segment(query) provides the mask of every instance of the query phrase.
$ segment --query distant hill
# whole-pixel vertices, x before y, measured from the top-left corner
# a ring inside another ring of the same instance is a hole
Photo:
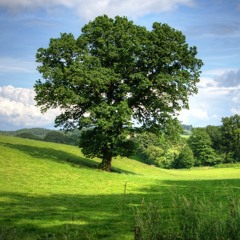
[[[183,130],[192,131],[193,127],[194,126],[190,125],[182,124],[181,126]]]
[[[13,136],[18,137],[31,139],[36,140],[40,140],[48,142],[52,142],[68,144],[69,145],[78,145],[78,141],[80,133],[80,131],[79,130],[75,130],[72,132],[67,132],[59,130],[51,130],[43,128],[25,128],[20,130],[12,131],[0,131],[1,136],[2,135]]]
[[[193,128],[193,126],[191,125],[182,124],[181,126],[183,130],[183,135],[191,135]]]
[[[42,128],[25,128],[23,129],[22,129],[14,131],[0,131],[0,134],[4,135],[15,136],[16,136],[20,135],[24,133],[24,134],[29,133],[27,134],[32,134],[42,139],[46,136],[48,132],[53,131],[48,129]]]

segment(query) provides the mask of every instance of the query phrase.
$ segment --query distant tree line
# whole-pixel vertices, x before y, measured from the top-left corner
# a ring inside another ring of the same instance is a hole
[[[75,130],[70,132],[67,132],[59,130],[51,130],[43,128],[31,128],[27,129],[22,129],[15,131],[0,131],[0,134],[5,135],[15,136],[17,137],[31,139],[41,141],[53,142],[77,146],[79,145],[79,140],[80,132],[79,130]]]
[[[197,128],[193,130],[193,132],[188,141],[188,143],[192,150],[194,155],[195,160],[195,165],[199,166],[202,165],[206,166],[219,164],[220,163],[233,163],[240,162],[240,116],[236,114],[236,115],[229,117],[222,118],[222,125],[218,126],[208,126],[205,128]]]
[[[43,128],[24,128],[19,130],[13,131],[0,131],[0,134],[5,135],[15,136],[30,137],[38,137],[39,139],[43,139],[50,130],[51,132],[51,130]]]
[[[181,148],[184,144],[184,139],[183,139],[179,137],[178,141],[170,139],[168,135],[162,134],[158,134],[147,132],[143,132],[143,133],[135,135],[134,140],[136,149],[134,158],[150,165],[154,165],[158,167],[165,168],[172,168],[173,163]]]
[[[136,146],[136,158],[148,164],[153,164],[160,167],[167,168],[190,168],[194,166],[213,166],[222,163],[235,163],[240,162],[240,115],[234,115],[234,116],[222,118],[222,125],[218,126],[209,126],[202,128],[188,128],[191,133],[188,139],[181,138],[176,141],[169,141],[168,137],[151,133],[143,133],[135,138]]]
[[[60,131],[52,131],[48,132],[44,138],[43,137],[43,141],[59,143],[71,145],[73,145],[77,146],[79,141],[80,131],[75,130],[74,132],[68,132],[68,133]]]
[[[183,134],[186,135],[190,135],[193,129],[193,126],[191,125],[181,124],[181,126],[183,130]]]

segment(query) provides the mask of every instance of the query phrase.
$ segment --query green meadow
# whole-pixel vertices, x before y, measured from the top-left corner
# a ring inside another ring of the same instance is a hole
[[[0,135],[0,239],[120,239],[134,239],[134,209],[141,206],[142,202],[161,203],[164,209],[169,209],[173,208],[174,199],[183,196],[190,198],[206,199],[215,204],[227,204],[230,195],[240,196],[240,169],[239,165],[229,167],[213,168],[195,168],[188,170],[168,170],[146,165],[133,159],[119,158],[113,159],[113,172],[109,173],[98,170],[99,159],[88,159],[84,157],[78,147]]]

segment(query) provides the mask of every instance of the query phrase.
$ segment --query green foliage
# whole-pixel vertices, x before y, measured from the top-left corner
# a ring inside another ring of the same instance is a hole
[[[153,133],[149,132],[144,132],[140,134],[138,134],[134,137],[134,141],[136,146],[136,150],[135,153],[138,159],[139,159],[143,162],[149,164],[153,164],[159,166],[162,159],[163,158],[166,151],[169,146],[168,142],[167,141],[163,135],[157,135]]]
[[[234,115],[234,116],[222,118],[222,124],[221,128],[222,138],[222,151],[224,152],[225,156],[225,162],[240,162],[240,116],[238,115]]]
[[[17,136],[21,134],[31,134],[36,136],[42,139],[43,139],[50,130],[42,128],[25,128],[23,129],[22,129],[14,131],[0,131],[0,134],[5,135],[13,136]]]
[[[69,132],[63,132],[64,136],[64,143],[67,144],[77,146],[79,145],[79,140],[81,133],[80,131],[76,129],[76,130]]]
[[[29,132],[22,132],[24,133],[20,133],[16,135],[16,137],[25,138],[36,140],[42,140],[42,139],[35,135]]]
[[[195,161],[196,159],[195,165],[199,166],[201,165],[205,165],[205,166],[209,165],[213,165],[217,163],[216,154],[212,147],[212,142],[210,137],[204,128],[195,128],[193,131],[192,135],[189,137],[188,142],[188,143],[192,150],[194,155]]]
[[[153,133],[148,132],[144,132],[140,134],[136,134],[134,138],[135,146],[136,146],[135,157],[139,160],[143,162],[151,165],[151,164],[159,167],[168,169],[171,168],[173,163],[175,159],[178,155],[179,154],[179,150],[182,146],[184,144],[184,140],[181,138],[177,136],[179,136],[177,132],[175,132],[175,137],[170,137],[165,134],[161,133],[157,135]],[[177,144],[176,139],[179,139]]]
[[[218,164],[224,161],[226,163],[233,163],[240,162],[240,115],[234,115],[234,116],[222,118],[222,126],[208,126],[203,129],[195,129],[193,132],[193,136],[190,136],[189,140],[189,144],[193,151],[195,157],[197,161],[196,164],[199,165],[213,165]],[[214,153],[213,148],[215,151]]]
[[[80,132],[75,131],[75,132],[66,133],[61,131],[49,131],[46,135],[43,140],[49,142],[61,143],[66,144],[73,145],[77,146],[79,142]]]
[[[125,17],[118,16],[113,19],[105,15],[96,18],[84,26],[81,34],[76,40],[72,34],[61,34],[60,38],[50,39],[49,48],[39,48],[36,55],[37,62],[40,63],[38,70],[45,81],[38,80],[35,85],[37,105],[41,106],[42,111],[46,111],[50,108],[60,108],[65,111],[55,119],[56,126],[62,126],[66,129],[76,128],[80,129],[95,127],[97,144],[90,145],[85,143],[90,141],[91,134],[86,134],[82,137],[80,145],[89,156],[103,156],[103,161],[110,165],[111,159],[115,154],[126,155],[124,149],[118,146],[125,146],[126,139],[132,127],[133,119],[139,123],[141,127],[155,132],[161,130],[174,128],[166,128],[167,125],[172,125],[174,114],[183,108],[188,108],[188,96],[197,93],[196,83],[199,81],[200,69],[202,65],[202,60],[196,58],[197,52],[196,47],[189,47],[183,34],[165,24],[155,23],[150,31],[143,27],[136,25]]]
[[[195,161],[193,153],[191,149],[188,145],[185,145],[182,149],[180,153],[173,163],[173,167],[178,169],[183,168],[192,168],[190,167],[194,166]]]
[[[222,137],[221,130],[221,126],[212,126],[210,125],[206,127],[206,131],[210,137],[212,142],[212,145],[213,149],[219,152],[220,152],[222,143]]]
[[[165,156],[161,158],[158,164],[158,166],[164,168],[169,169],[173,167],[173,164],[175,160],[179,154],[178,146],[172,145],[166,150],[166,151],[164,155]]]
[[[61,143],[65,143],[67,141],[65,140],[66,136],[64,134],[58,131],[51,131],[47,133],[43,140],[49,142]]]
[[[149,164],[154,164],[154,165],[163,167],[163,164],[162,166],[161,162],[164,157],[164,153],[166,152],[164,150],[161,146],[157,146],[152,145],[148,146],[145,150],[146,151],[143,151],[142,155],[145,155],[146,159],[146,163]]]
[[[100,131],[99,128],[91,128],[93,129],[89,129],[82,131],[80,141],[79,143],[83,153],[88,157],[92,158],[96,156],[102,159],[105,152],[102,150],[104,149],[106,144],[111,148],[111,156],[115,157],[118,155],[124,155],[128,157],[132,155],[134,153],[135,149],[135,145],[131,138],[127,138],[125,135],[121,136],[116,136],[112,135],[112,136],[107,135],[106,136],[104,131]]]

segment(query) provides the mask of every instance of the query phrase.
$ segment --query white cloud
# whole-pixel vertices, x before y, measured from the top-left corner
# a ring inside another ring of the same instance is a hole
[[[212,110],[204,104],[199,104],[195,102],[190,102],[191,106],[189,110],[185,109],[182,110],[179,115],[178,118],[183,124],[187,124],[192,125],[195,127],[203,127],[209,125],[219,125],[221,116],[219,116],[218,112],[215,111],[214,107],[212,107]]]
[[[34,98],[35,94],[33,90],[32,89],[22,88],[16,88],[12,86],[2,86],[4,87],[0,87],[0,96],[4,101],[8,100],[6,101],[14,102],[25,105],[26,106],[30,106],[35,104]],[[2,107],[2,104],[1,105]]]
[[[239,108],[240,102],[240,85],[238,85],[233,92],[232,101],[232,108],[230,110],[233,115],[237,114],[240,115],[240,106]]]
[[[34,99],[35,93],[33,89],[21,88],[16,88],[12,86],[5,86],[0,88],[0,130],[6,130],[17,129],[27,127],[46,127],[53,126],[55,117],[59,114],[59,110],[50,110],[43,115],[40,111],[40,109],[36,107]],[[3,127],[9,129],[2,129]]]
[[[222,75],[215,77],[214,81],[215,80],[218,84],[218,86],[232,87],[236,87],[240,85],[240,69],[237,71],[230,71],[224,72]]]
[[[239,106],[240,100],[240,86],[236,87],[233,91],[233,95],[234,95],[232,99],[233,103],[238,104]]]
[[[216,85],[216,83],[212,78],[208,77],[201,77],[201,79],[199,83],[197,84],[198,88],[215,87]]]
[[[229,68],[214,68],[216,69],[205,70],[203,73],[204,77],[206,75],[208,76],[215,77],[225,74],[226,72],[233,71],[237,71],[237,69]]]
[[[50,9],[53,7],[62,6],[70,8],[75,9],[80,16],[86,19],[92,19],[98,15],[107,14],[110,16],[121,15],[130,15],[134,17],[142,16],[150,13],[151,12],[157,12],[168,11],[174,9],[179,5],[193,6],[194,0],[138,0],[124,0],[120,1],[116,0],[90,0],[86,1],[82,0],[36,0],[32,1],[26,0],[0,0],[0,6],[9,8],[15,11],[22,9],[28,9],[41,8]]]
[[[202,120],[209,120],[210,117],[209,116],[207,112],[207,111],[204,110],[199,108],[192,108],[194,109],[188,110],[186,109],[182,110],[179,116],[179,120],[183,122],[183,123],[190,124],[193,119],[197,119],[201,121]]]
[[[226,116],[230,116],[234,114],[240,114],[240,109],[239,105],[240,101],[240,70],[223,71],[222,69],[217,69],[209,71],[208,70],[209,76],[205,77],[202,77],[200,83],[198,83],[199,90],[198,94],[194,96],[189,99],[189,110],[182,110],[179,117],[179,120],[186,124],[191,124],[195,126],[205,126],[210,124],[217,125],[221,123],[221,118]],[[214,73],[218,75],[214,76]],[[211,77],[211,73],[213,76]]]
[[[236,108],[231,108],[231,112],[234,116],[236,114],[240,115],[240,107],[234,107]]]

